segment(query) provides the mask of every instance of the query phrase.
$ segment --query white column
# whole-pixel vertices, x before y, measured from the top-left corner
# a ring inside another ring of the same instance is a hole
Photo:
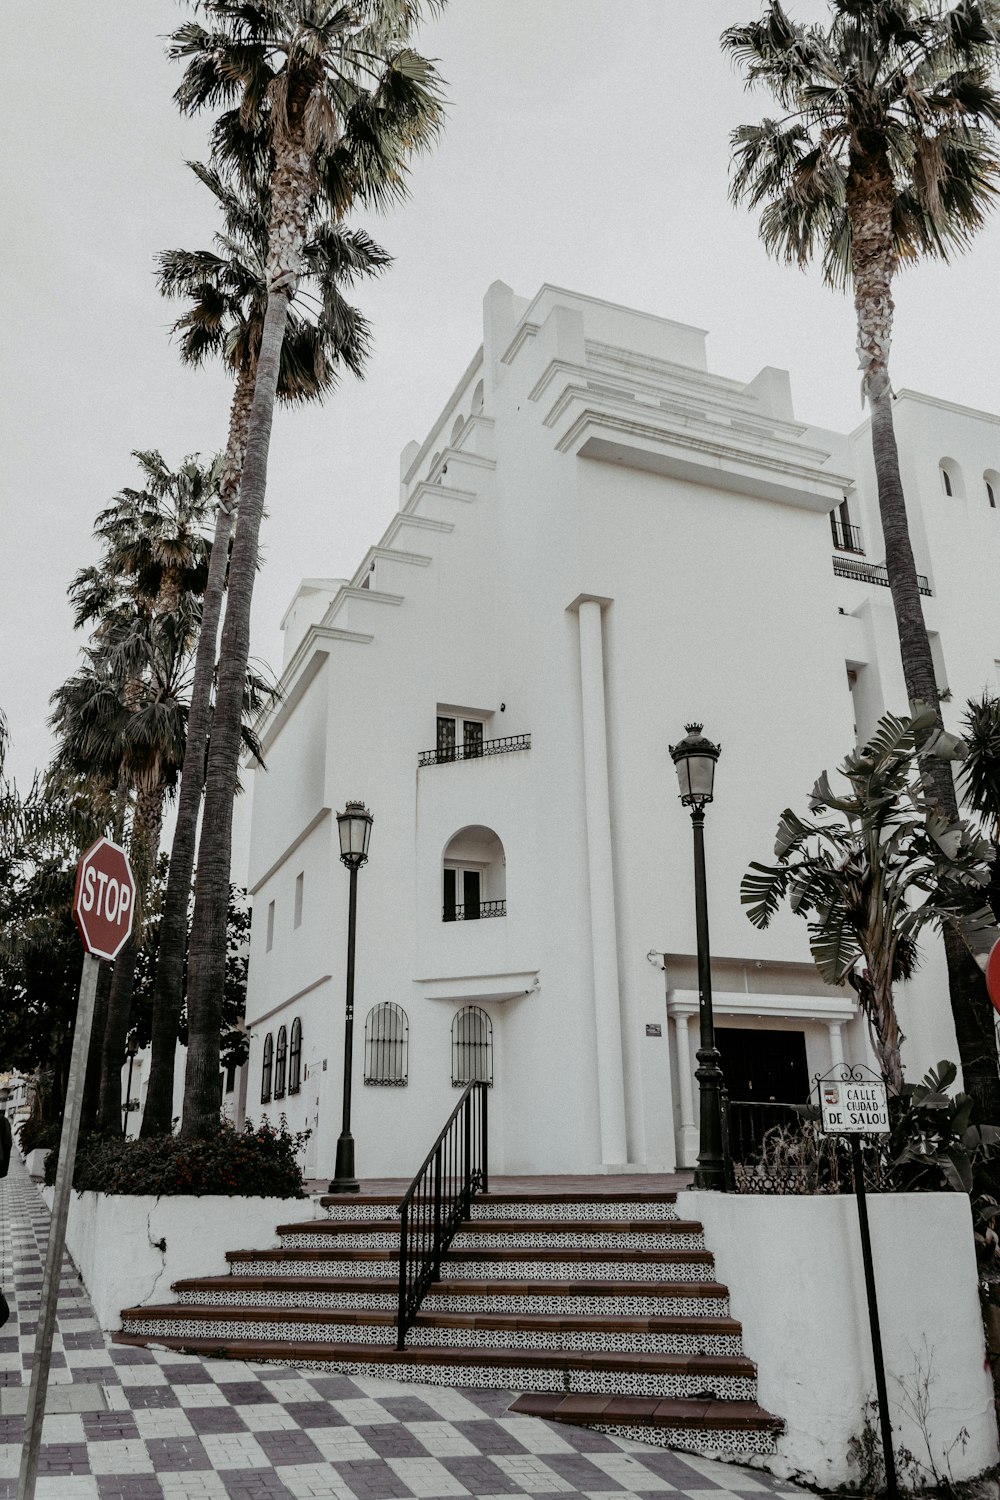
[[[842,1026],[840,1022],[828,1021],[827,1026],[828,1030],[831,1060],[831,1067],[836,1068],[842,1066],[845,1061],[842,1034]]]
[[[627,1159],[624,1088],[608,770],[601,604],[591,599],[579,603],[579,623],[584,769],[593,974],[602,1163],[607,1166],[624,1165]]]
[[[698,1134],[694,1115],[693,1080],[689,1039],[689,1015],[677,1012],[673,1017],[675,1029],[680,1111],[680,1140],[681,1148],[679,1165],[693,1166],[697,1160]]]

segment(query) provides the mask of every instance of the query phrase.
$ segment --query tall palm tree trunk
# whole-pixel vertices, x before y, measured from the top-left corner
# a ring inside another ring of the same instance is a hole
[[[288,105],[285,128],[276,143],[276,164],[272,174],[267,267],[268,294],[249,426],[220,655],[216,704],[207,762],[203,822],[199,847],[188,973],[188,1049],[181,1134],[189,1138],[210,1135],[219,1125],[220,1031],[225,968],[233,809],[237,781],[246,672],[249,657],[251,608],[281,350],[291,301],[300,270],[313,185],[312,162],[304,143],[302,116],[310,82],[306,79],[300,96]]]
[[[158,853],[165,791],[162,782],[153,782],[138,789],[133,819],[130,849],[136,888],[136,907],[131,935],[115,962],[105,1022],[98,1113],[98,1128],[104,1135],[120,1134],[122,1127],[121,1075],[129,1026],[136,960],[143,940],[143,916],[148,904],[153,873]]]
[[[269,292],[256,378],[229,579],[229,591],[220,652],[217,693],[205,778],[205,803],[199,849],[188,967],[188,1046],[181,1134],[186,1137],[206,1136],[219,1127],[218,1083],[221,1006],[225,971],[227,918],[231,857],[233,806],[240,748],[243,705],[250,639],[250,616],[281,347],[291,298],[288,287]]]
[[[871,414],[871,436],[887,571],[899,638],[905,684],[910,704],[923,703],[934,710],[940,723],[939,696],[912,551],[894,427],[888,364],[894,306],[890,288],[896,264],[892,230],[892,186],[888,163],[856,157],[848,180],[847,199],[852,231],[852,257],[858,332],[858,349],[864,371],[864,387]],[[1000,1078],[992,1008],[981,971],[955,930],[945,929],[944,938],[951,1006],[966,1091],[974,1098],[980,1121],[1000,1124]],[[950,762],[929,758],[919,762],[925,791],[952,821],[960,816]]]
[[[140,1133],[143,1138],[171,1132],[178,1019],[183,1005],[189,901],[204,780],[219,627],[225,593],[230,540],[245,453],[256,371],[252,366],[239,373],[231,405],[228,442],[220,483],[216,526],[202,608],[202,622],[196,653],[188,716],[187,737],[161,924],[152,1004],[150,1073]]]

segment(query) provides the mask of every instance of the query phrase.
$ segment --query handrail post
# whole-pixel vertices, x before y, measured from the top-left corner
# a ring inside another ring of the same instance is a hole
[[[408,1256],[409,1204],[404,1204],[401,1209],[401,1225],[399,1265],[398,1317],[397,1324],[397,1350],[404,1350],[407,1327],[406,1317]]]
[[[472,1111],[473,1095],[471,1092],[465,1102],[463,1115],[464,1187],[464,1195],[470,1204],[473,1190]]]
[[[434,1209],[434,1260],[433,1279],[438,1279],[440,1272],[441,1226],[442,1195],[441,1168],[441,1146],[439,1145],[435,1153],[433,1175]]]
[[[480,1190],[485,1193],[489,1191],[488,1160],[488,1111],[487,1107],[488,1095],[488,1086],[484,1081],[480,1086],[481,1116],[482,1185]]]

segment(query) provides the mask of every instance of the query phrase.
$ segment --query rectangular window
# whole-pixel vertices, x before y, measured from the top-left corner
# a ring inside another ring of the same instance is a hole
[[[304,881],[304,872],[300,872],[296,877],[294,895],[294,908],[293,924],[296,929],[301,925],[302,920]]]
[[[471,869],[453,866],[443,869],[443,921],[468,920],[478,920],[481,915],[482,872],[478,869]]]
[[[275,903],[273,900],[268,904],[267,913],[266,940],[266,951],[271,951],[273,946],[274,933]]]
[[[467,720],[463,721],[463,744],[465,758],[481,757],[483,753],[483,736],[484,727],[482,721]]]
[[[456,739],[456,722],[454,718],[438,716],[437,721],[437,757],[439,761],[446,761],[454,759]]]

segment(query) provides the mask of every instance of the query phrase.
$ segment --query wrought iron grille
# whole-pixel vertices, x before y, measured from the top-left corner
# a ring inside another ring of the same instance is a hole
[[[408,1019],[404,1010],[397,1004],[384,1002],[369,1010],[365,1026],[365,1051],[364,1084],[374,1086],[405,1086],[408,1081]]]
[[[407,1330],[412,1326],[428,1288],[439,1278],[442,1260],[458,1227],[468,1218],[474,1193],[488,1191],[487,1087],[480,1080],[469,1083],[400,1204],[400,1232],[397,1349],[404,1349]]]
[[[457,1088],[473,1082],[480,1082],[489,1087],[493,1085],[493,1028],[489,1015],[479,1007],[467,1006],[457,1013],[452,1024],[452,1085]]]
[[[890,587],[887,571],[884,565],[878,565],[851,558],[840,556],[833,556],[833,569],[836,576],[852,579],[885,587]],[[925,575],[917,574],[918,592],[929,597],[932,593],[928,579]]]
[[[835,547],[845,551],[863,554],[864,550],[862,543],[860,528],[839,518],[832,512],[830,517],[833,540]]]
[[[724,1151],[729,1189],[743,1195],[805,1195],[849,1193],[853,1184],[850,1147],[843,1138],[823,1134],[808,1107],[774,1101],[764,1102],[731,1100],[723,1093]],[[866,1189],[875,1192],[885,1190],[888,1162],[884,1138],[874,1137],[861,1142]]]
[[[486,740],[481,740],[437,748],[419,753],[417,766],[421,767],[461,760],[476,759],[523,750],[530,748],[531,737],[529,733]]]
[[[301,1085],[302,1026],[300,1018],[295,1018],[291,1026],[290,1039],[288,1073],[288,1092],[290,1096],[300,1092]]]
[[[274,1084],[273,1098],[277,1100],[285,1097],[285,1092],[287,1057],[287,1028],[283,1025],[278,1029],[275,1051]]]
[[[269,1032],[265,1038],[263,1048],[261,1094],[261,1103],[269,1103],[272,1095],[273,1048],[273,1035]]]
[[[445,905],[443,909],[443,921],[475,920],[483,918],[501,917],[506,915],[506,899],[493,901],[480,901],[474,904]]]

